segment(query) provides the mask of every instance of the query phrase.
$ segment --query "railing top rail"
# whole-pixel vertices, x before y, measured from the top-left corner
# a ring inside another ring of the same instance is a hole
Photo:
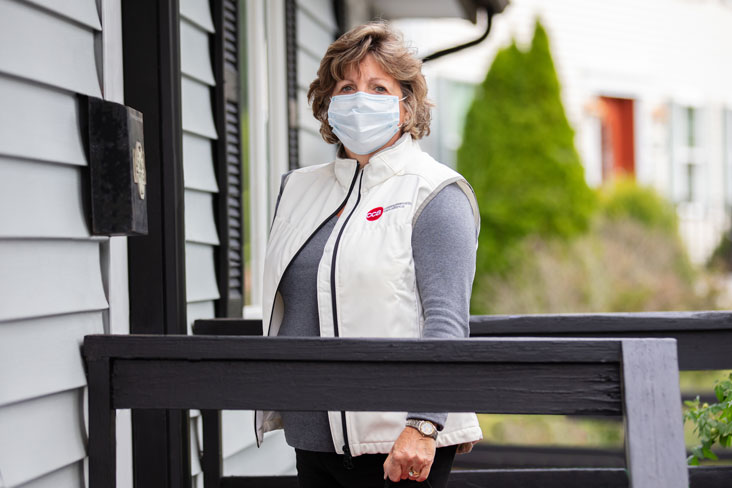
[[[501,334],[522,335],[539,333],[543,330],[549,330],[553,333],[596,332],[638,332],[655,331],[662,332],[708,330],[732,330],[732,312],[724,311],[695,311],[693,312],[662,312],[583,314],[539,314],[517,315],[475,315],[470,318],[471,331],[473,335]]]
[[[674,341],[674,339],[639,339],[521,338],[488,338],[453,340],[419,339],[292,338],[288,337],[206,336],[103,335],[91,335],[85,337],[83,351],[87,359],[104,358],[200,359],[225,360],[343,361],[440,362],[460,363],[537,362],[619,362],[623,341]]]

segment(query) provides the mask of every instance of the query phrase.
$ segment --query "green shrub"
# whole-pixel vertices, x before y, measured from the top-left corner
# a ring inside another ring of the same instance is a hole
[[[712,286],[703,291],[696,286],[698,278],[692,269],[680,240],[661,229],[650,229],[639,221],[627,218],[612,220],[599,215],[589,232],[569,240],[532,237],[525,240],[518,248],[523,258],[512,267],[510,273],[477,275],[473,301],[473,313],[517,314],[536,313],[585,313],[675,310],[695,310],[716,308],[719,290]]]
[[[666,232],[670,235],[676,235],[678,228],[677,215],[673,205],[651,188],[638,185],[633,180],[621,179],[600,190],[600,206],[602,214],[612,220],[628,218],[636,221],[650,229],[657,229]]]
[[[529,235],[569,237],[586,231],[596,205],[594,192],[586,185],[582,166],[574,144],[574,132],[567,121],[560,97],[560,87],[552,60],[546,31],[537,20],[531,48],[524,52],[514,43],[498,52],[485,80],[476,91],[476,97],[466,116],[463,144],[458,151],[458,169],[473,185],[479,202],[482,222],[477,261],[478,273],[506,271],[516,259],[521,241]]]
[[[687,461],[692,465],[698,465],[701,459],[717,460],[718,458],[711,449],[717,444],[723,447],[732,447],[732,373],[729,378],[715,384],[714,392],[718,402],[711,404],[700,404],[699,396],[693,401],[684,402],[689,409],[684,413],[684,420],[693,423],[695,433],[699,436],[700,444],[692,448],[692,454]]]

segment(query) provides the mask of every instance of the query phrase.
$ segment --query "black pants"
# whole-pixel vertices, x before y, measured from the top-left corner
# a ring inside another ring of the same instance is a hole
[[[296,454],[299,488],[378,488],[394,486],[399,487],[446,488],[449,475],[456,452],[457,446],[449,446],[437,449],[434,461],[429,476],[425,482],[419,483],[413,480],[405,480],[395,483],[384,479],[383,465],[387,457],[387,454],[369,454],[353,457],[353,469],[346,470],[343,463],[343,455],[332,453],[319,452],[296,449]]]

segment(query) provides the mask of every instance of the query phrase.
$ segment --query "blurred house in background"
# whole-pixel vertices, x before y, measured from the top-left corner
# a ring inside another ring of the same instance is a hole
[[[520,45],[529,43],[537,17],[548,31],[568,118],[576,131],[576,145],[584,164],[587,181],[594,187],[622,176],[653,187],[676,204],[680,220],[680,230],[693,262],[704,262],[730,225],[732,194],[732,3],[728,0],[619,0],[614,2],[578,0],[514,0],[494,22],[490,37],[477,47],[425,64],[432,98],[437,102],[432,133],[422,144],[448,164],[455,164],[455,153],[461,142],[462,120],[471,100],[472,86],[482,82],[497,50],[516,38]],[[458,19],[404,20],[395,22],[421,55],[478,36],[482,27]]]

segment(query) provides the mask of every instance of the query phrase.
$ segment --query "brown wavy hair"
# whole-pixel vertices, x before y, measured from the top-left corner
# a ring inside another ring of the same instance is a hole
[[[352,67],[356,67],[370,53],[383,69],[387,73],[398,81],[403,92],[406,114],[402,132],[411,134],[414,139],[419,139],[430,133],[431,109],[434,105],[427,97],[427,85],[421,70],[422,62],[416,58],[406,46],[401,35],[385,21],[373,21],[353,28],[340,37],[330,45],[321,61],[316,78],[310,85],[307,96],[315,118],[321,122],[320,133],[325,141],[332,144],[339,142],[328,122],[327,114],[331,95],[336,85]]]

